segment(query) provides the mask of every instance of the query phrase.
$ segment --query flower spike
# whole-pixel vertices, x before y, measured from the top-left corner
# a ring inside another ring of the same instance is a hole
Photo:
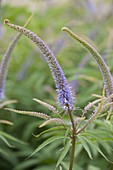
[[[53,106],[47,103],[35,98],[33,98],[33,100],[40,104],[44,106],[50,110],[54,112],[57,112],[56,108]]]
[[[12,28],[17,31],[23,34],[32,40],[39,48],[43,55],[44,55],[47,62],[49,66],[53,76],[54,81],[56,86],[58,97],[58,101],[60,105],[64,110],[69,110],[67,109],[73,110],[74,105],[74,101],[72,92],[68,84],[65,76],[62,69],[59,64],[57,60],[52,52],[49,48],[45,43],[44,41],[40,39],[37,35],[29,30],[26,29],[26,28],[12,24],[8,21],[10,20],[5,20],[4,23],[11,28]]]
[[[113,80],[110,72],[109,69],[106,64],[104,60],[101,56],[92,45],[91,45],[86,41],[74,33],[69,29],[67,27],[63,27],[62,30],[67,32],[72,37],[83,45],[93,56],[97,62],[98,64],[103,77],[105,86],[106,92],[107,97],[112,94],[113,94]]]
[[[2,62],[1,60],[0,71],[0,100],[1,100],[5,97],[4,92],[5,86],[6,76],[7,78],[8,67],[11,59],[12,53],[12,52],[14,49],[17,43],[21,36],[21,33],[18,33],[11,42],[6,52],[3,57]],[[32,14],[28,19],[24,26],[25,27],[27,26],[32,18]],[[8,22],[8,20],[5,21]]]
[[[27,115],[28,115],[41,118],[47,120],[51,119],[51,117],[46,114],[38,112],[28,111],[18,110],[7,108],[4,109],[7,110],[20,114]]]

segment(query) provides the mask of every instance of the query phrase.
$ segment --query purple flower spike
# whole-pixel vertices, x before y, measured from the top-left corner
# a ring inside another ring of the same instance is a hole
[[[40,39],[37,35],[29,30],[26,29],[26,28],[12,24],[8,21],[10,20],[5,20],[4,23],[10,27],[23,34],[32,40],[39,48],[43,55],[44,55],[47,62],[49,66],[53,76],[54,81],[56,86],[58,97],[58,102],[63,109],[66,110],[73,110],[74,105],[74,101],[72,92],[68,84],[65,76],[62,69],[61,68],[57,60],[52,52],[49,48],[45,43],[45,42]]]

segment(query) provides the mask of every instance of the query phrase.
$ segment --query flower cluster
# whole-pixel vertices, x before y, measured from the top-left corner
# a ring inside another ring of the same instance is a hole
[[[63,107],[63,109],[68,110],[68,109],[73,110],[74,105],[74,101],[72,92],[68,84],[65,76],[62,69],[61,68],[57,60],[52,52],[49,48],[45,43],[44,41],[40,39],[37,35],[29,30],[26,29],[26,28],[12,24],[8,21],[10,20],[5,20],[5,22],[4,23],[10,27],[23,34],[32,40],[39,48],[42,53],[45,57],[46,61],[47,61],[53,76],[53,78],[55,82],[56,87],[58,96],[58,101],[61,107]]]

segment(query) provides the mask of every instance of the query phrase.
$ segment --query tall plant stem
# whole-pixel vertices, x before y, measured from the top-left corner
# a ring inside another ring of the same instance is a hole
[[[68,111],[72,125],[72,149],[71,154],[70,163],[69,170],[72,170],[73,168],[74,158],[75,150],[76,136],[76,128],[74,122],[73,115],[72,117],[72,112],[69,108]]]

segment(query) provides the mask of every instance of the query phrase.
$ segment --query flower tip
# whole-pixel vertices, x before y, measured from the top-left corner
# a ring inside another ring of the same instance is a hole
[[[69,28],[66,27],[62,27],[62,31],[65,31]]]
[[[4,110],[8,110],[8,108],[4,108]]]
[[[7,25],[11,22],[7,19],[5,19],[4,22],[5,25]]]

